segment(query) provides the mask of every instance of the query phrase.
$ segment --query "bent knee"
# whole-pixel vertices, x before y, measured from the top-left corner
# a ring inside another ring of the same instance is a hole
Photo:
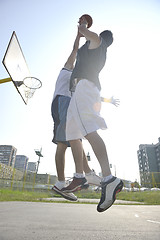
[[[93,138],[99,134],[95,131],[95,132],[90,133],[85,136],[86,139],[88,140]]]

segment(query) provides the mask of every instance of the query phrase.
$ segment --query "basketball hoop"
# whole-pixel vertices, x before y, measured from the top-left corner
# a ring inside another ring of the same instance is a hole
[[[25,87],[24,90],[25,97],[28,99],[32,97],[36,89],[38,89],[42,87],[42,83],[38,78],[32,77],[26,77],[22,80],[24,81],[14,81],[15,85],[18,87],[24,86]]]
[[[26,88],[25,91],[25,97],[29,99],[30,98],[32,97],[36,89],[37,89],[41,88],[42,84],[42,83],[38,78],[32,77],[25,77],[23,80],[23,84],[24,84]]]
[[[32,77],[26,77],[23,79],[23,83],[27,88],[36,90],[37,89],[41,88],[42,84],[42,83],[38,78]]]

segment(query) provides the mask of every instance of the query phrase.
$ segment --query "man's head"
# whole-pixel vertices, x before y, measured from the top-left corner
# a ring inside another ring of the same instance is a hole
[[[100,35],[105,41],[107,43],[107,47],[108,47],[112,44],[113,40],[113,35],[111,31],[107,30],[106,30],[102,32],[101,31]]]
[[[81,22],[85,19],[87,22],[88,23],[87,28],[90,28],[92,25],[93,21],[91,16],[87,14],[82,15],[79,19],[79,24],[81,24]]]

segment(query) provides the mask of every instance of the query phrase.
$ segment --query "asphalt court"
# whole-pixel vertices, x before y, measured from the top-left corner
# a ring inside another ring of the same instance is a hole
[[[55,239],[78,240],[82,239],[103,240],[136,240],[134,239],[143,240],[160,240],[160,206],[132,205],[114,205],[108,210],[103,213],[98,213],[96,210],[96,204],[82,204],[64,203],[20,202],[0,202],[0,214],[1,218],[0,225],[0,240],[10,240],[14,239],[19,240],[27,239],[28,240],[32,239],[47,240]]]

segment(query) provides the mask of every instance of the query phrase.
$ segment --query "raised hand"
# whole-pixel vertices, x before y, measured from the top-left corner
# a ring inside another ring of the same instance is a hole
[[[120,100],[115,98],[113,96],[110,98],[105,98],[101,97],[101,101],[103,102],[107,102],[112,104],[116,106],[117,108],[120,104]]]
[[[112,96],[110,99],[110,103],[116,106],[117,108],[120,104],[120,100],[115,98]]]

